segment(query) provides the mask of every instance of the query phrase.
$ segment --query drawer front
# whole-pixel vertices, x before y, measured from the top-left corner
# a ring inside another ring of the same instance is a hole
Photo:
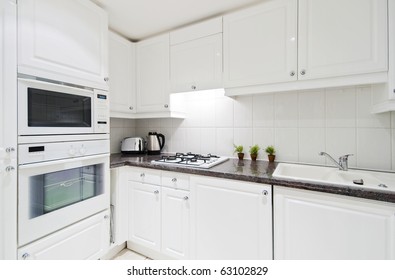
[[[187,190],[189,190],[189,175],[172,172],[162,172],[162,186],[168,187],[176,189]]]
[[[135,181],[137,182],[151,184],[156,185],[160,185],[161,181],[161,172],[160,170],[156,170],[144,168],[132,168],[128,170],[128,180],[131,181]]]

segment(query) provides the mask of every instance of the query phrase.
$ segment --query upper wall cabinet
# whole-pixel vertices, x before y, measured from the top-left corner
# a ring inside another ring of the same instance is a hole
[[[170,84],[169,77],[169,34],[159,36],[145,40],[137,43],[137,112],[157,112],[170,111],[170,105],[169,88]]]
[[[186,92],[190,91],[212,89],[222,87],[222,17],[210,20],[172,32],[170,34],[170,68],[171,92]]]
[[[280,0],[278,1],[267,1],[260,5],[225,16],[224,17],[224,82],[225,88],[230,87],[240,87],[261,84],[295,81],[297,77],[297,0]]]
[[[271,0],[259,5],[224,17],[224,81],[227,95],[233,95],[327,87],[386,82],[388,67],[387,0],[282,0]]]
[[[87,0],[66,1],[62,0],[26,0],[18,2],[18,72],[29,75],[85,86],[102,89],[108,89],[107,83],[108,77],[108,58],[107,47],[108,24],[107,15],[104,10]]]
[[[136,55],[135,51],[136,47],[135,44],[112,32],[109,32],[109,76],[110,80],[109,84],[110,88],[110,107],[111,117],[133,117],[133,113],[136,113],[136,78],[135,67]]]
[[[299,34],[298,43],[299,57],[298,61],[299,69],[298,79],[311,79],[387,71],[388,65],[387,18],[387,0],[299,0]]]

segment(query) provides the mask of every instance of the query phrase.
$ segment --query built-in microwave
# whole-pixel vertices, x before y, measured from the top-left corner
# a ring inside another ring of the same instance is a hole
[[[53,135],[88,134],[109,134],[109,105],[108,92],[100,90],[73,86],[38,80],[36,79],[18,78],[18,136]]]

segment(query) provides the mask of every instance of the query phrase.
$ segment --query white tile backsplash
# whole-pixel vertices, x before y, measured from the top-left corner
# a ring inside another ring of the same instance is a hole
[[[134,133],[138,136],[145,136],[153,129],[166,135],[165,152],[190,152],[213,153],[226,156],[237,157],[233,152],[233,144],[243,144],[247,155],[249,146],[257,143],[262,149],[257,159],[267,159],[264,148],[273,144],[277,150],[276,160],[330,165],[332,164],[317,153],[324,150],[336,158],[343,154],[354,154],[350,159],[350,166],[382,170],[395,170],[395,113],[387,113],[374,115],[370,114],[371,87],[367,86],[351,87],[256,95],[231,98],[224,96],[209,96],[211,94],[187,96],[188,108],[193,110],[187,114],[186,119],[175,119],[129,120],[111,119],[111,152],[120,151],[119,143],[122,137],[130,136]]]

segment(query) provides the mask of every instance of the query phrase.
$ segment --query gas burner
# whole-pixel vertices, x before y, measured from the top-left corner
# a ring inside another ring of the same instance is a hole
[[[202,155],[189,152],[187,153],[182,153],[178,152],[173,155],[163,156],[158,160],[153,160],[152,163],[157,164],[174,165],[190,167],[206,168],[210,168],[227,160],[229,158],[208,154]]]

